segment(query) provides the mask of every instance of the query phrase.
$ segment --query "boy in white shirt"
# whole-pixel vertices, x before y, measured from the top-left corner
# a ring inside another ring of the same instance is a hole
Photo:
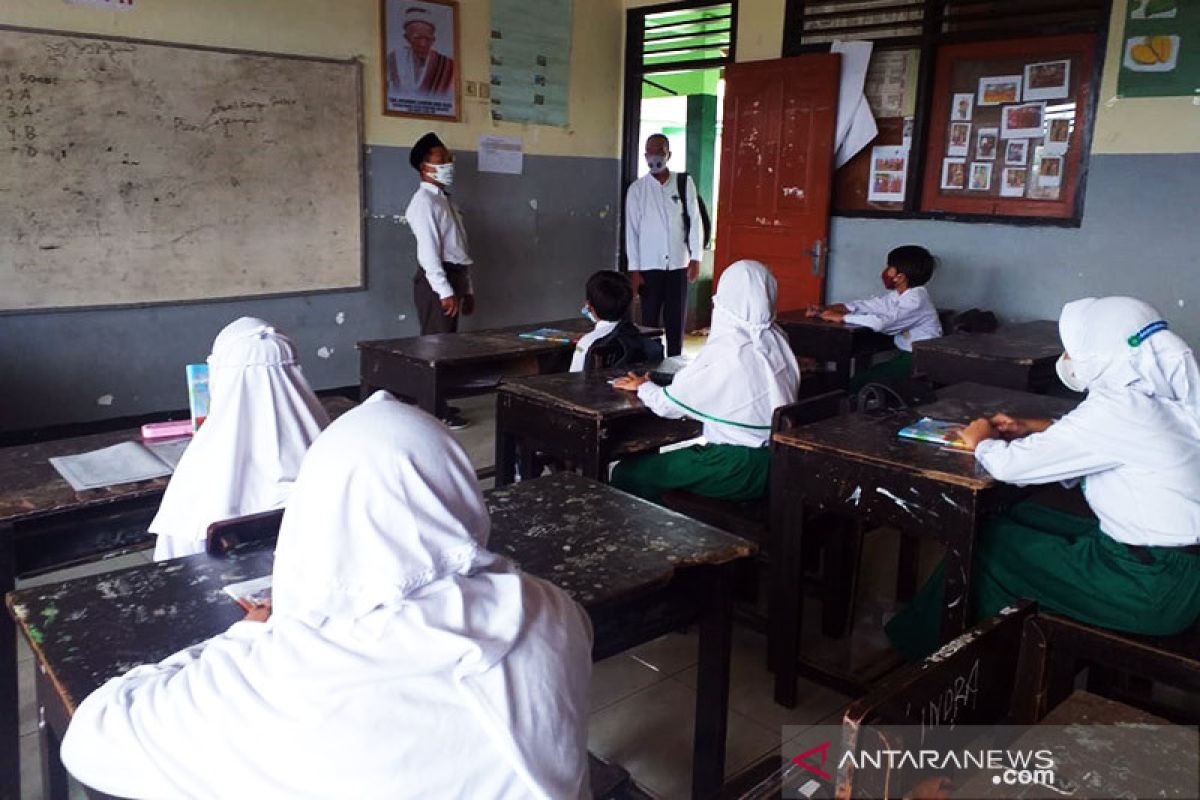
[[[943,333],[936,308],[925,286],[935,270],[935,260],[927,249],[912,244],[894,248],[888,255],[887,264],[881,276],[887,294],[825,307],[815,305],[808,307],[807,316],[868,327],[878,332],[893,336],[898,352],[891,359],[878,364],[856,376],[849,386],[851,391],[856,391],[871,382],[884,379],[910,376],[912,371],[912,346],[914,342],[941,337]]]
[[[586,303],[580,311],[595,324],[595,328],[578,341],[569,371],[576,372],[585,371],[589,350],[598,343],[619,339],[622,344],[622,352],[618,362],[612,365],[624,367],[639,363],[661,361],[663,353],[662,345],[656,340],[643,336],[634,324],[623,320],[632,302],[633,292],[631,282],[626,274],[609,270],[601,270],[591,276],[586,285]]]

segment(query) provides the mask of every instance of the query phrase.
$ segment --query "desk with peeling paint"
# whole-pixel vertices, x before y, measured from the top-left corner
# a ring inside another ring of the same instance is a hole
[[[708,797],[722,785],[729,686],[733,575],[737,560],[753,556],[755,545],[696,521],[576,475],[561,473],[485,493],[493,522],[489,548],[568,591],[588,612],[595,630],[594,658],[602,659],[697,621],[700,633],[693,772],[695,797]],[[57,755],[60,738],[78,702],[108,679],[140,663],[151,663],[221,632],[244,615],[220,589],[226,584],[270,573],[274,557],[271,550],[240,551],[225,559],[199,555],[11,593],[6,601],[39,660],[38,692],[46,723],[43,729],[43,757],[48,799],[64,797],[65,777]]]
[[[894,349],[892,337],[880,334],[866,327],[808,317],[803,309],[779,313],[775,321],[788,337],[790,346],[798,358],[811,358],[823,364],[830,362],[836,363],[836,378],[838,387],[845,387],[853,375],[869,367],[873,356],[878,353]]]
[[[1046,392],[1057,383],[1055,364],[1063,350],[1056,322],[1043,320],[1003,326],[993,333],[962,333],[913,343],[914,373],[922,375],[937,384],[954,384],[962,382],[976,382],[1010,389],[1041,393]]]
[[[818,551],[803,524],[805,507],[844,512],[859,521],[892,527],[910,535],[936,539],[946,546],[946,600],[941,627],[943,642],[960,634],[967,624],[973,549],[976,533],[988,517],[1014,501],[1024,490],[995,480],[978,466],[972,454],[899,438],[896,432],[922,416],[962,422],[1001,412],[1027,417],[1057,418],[1074,408],[1075,401],[968,383],[940,389],[937,402],[912,410],[852,414],[808,425],[774,437],[771,479],[771,529],[778,546],[771,567],[770,635],[773,639],[772,652],[777,653],[775,700],[788,707],[795,706],[801,623],[802,586],[800,582],[806,555]],[[830,673],[811,663],[805,670],[825,675],[835,685],[854,686],[854,677]]]
[[[504,381],[498,390],[496,428],[496,486],[508,485],[514,480],[517,455],[537,451],[578,466],[585,477],[606,482],[608,463],[625,456],[655,451],[660,447],[695,438],[701,434],[701,424],[693,420],[672,420],[659,417],[647,408],[634,393],[613,388],[608,381],[627,372],[622,369],[609,369],[586,373],[565,373]]]
[[[565,372],[570,367],[574,344],[523,338],[519,334],[545,327],[583,335],[594,326],[581,316],[569,319],[469,332],[438,334],[395,339],[359,341],[361,393],[364,399],[375,390],[384,389],[432,414],[436,414],[440,403],[451,398],[494,391],[502,378]],[[663,330],[643,327],[645,335],[661,336]]]
[[[141,438],[139,430],[133,429],[60,439],[0,449],[0,595],[13,589],[16,577],[64,567],[101,556],[110,557],[145,546],[153,537],[146,532],[170,477],[76,492],[50,463],[48,458],[82,453]],[[6,720],[0,727],[0,800],[17,796],[18,739],[15,635],[7,615],[0,617],[0,717]],[[321,399],[324,407],[334,419],[357,404],[343,397],[333,396]],[[11,723],[6,713],[12,709]]]

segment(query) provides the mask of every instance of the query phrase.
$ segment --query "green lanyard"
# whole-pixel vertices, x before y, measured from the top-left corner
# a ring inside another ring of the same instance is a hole
[[[754,425],[723,419],[706,414],[683,403],[671,395],[668,388],[664,388],[664,394],[673,402],[695,417],[714,422],[752,430],[771,430],[771,425]]]

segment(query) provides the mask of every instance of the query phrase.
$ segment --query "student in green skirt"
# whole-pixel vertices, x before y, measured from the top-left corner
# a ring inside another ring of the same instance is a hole
[[[778,284],[765,266],[755,261],[738,261],[722,273],[713,302],[713,315],[709,338],[694,361],[676,374],[670,386],[664,389],[649,381],[649,375],[630,374],[614,383],[615,388],[632,391],[659,416],[678,419],[688,417],[702,421],[706,444],[624,460],[615,467],[610,483],[615,487],[656,502],[666,490],[683,489],[706,496],[743,501],[763,496],[767,489],[770,428],[775,408],[796,401],[801,374],[784,333],[773,323]]]
[[[974,421],[961,435],[981,465],[996,479],[1019,485],[1082,481],[1085,498],[1098,519],[1079,517],[1030,503],[1019,504],[990,523],[976,543],[972,589],[975,619],[986,619],[1019,598],[1035,598],[1044,609],[1093,625],[1134,634],[1171,635],[1191,627],[1200,617],[1200,373],[1189,346],[1171,331],[1155,309],[1130,297],[1077,300],[1064,306],[1059,325],[1065,352],[1058,364],[1059,377],[1070,388],[1088,395],[1074,411],[1057,421],[1017,419],[1004,415]],[[910,661],[925,657],[937,647],[945,576],[940,566],[909,607],[886,626],[893,644]]]
[[[915,245],[904,245],[889,251],[881,278],[885,293],[877,296],[828,306],[813,305],[808,307],[806,315],[834,322],[841,322],[868,327],[878,332],[893,336],[897,351],[855,377],[849,385],[850,392],[856,392],[872,381],[909,377],[912,372],[912,347],[914,342],[941,337],[943,333],[936,307],[926,287],[936,267],[935,257],[925,248]]]

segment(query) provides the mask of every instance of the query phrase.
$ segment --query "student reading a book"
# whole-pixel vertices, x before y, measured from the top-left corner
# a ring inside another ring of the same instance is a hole
[[[467,455],[436,418],[381,393],[339,419],[315,442],[304,464],[280,529],[273,576],[273,610],[266,622],[242,621],[208,641],[110,680],[78,705],[60,753],[67,769],[93,790],[128,798],[578,798],[589,796],[586,744],[592,637],[588,617],[564,592],[486,550],[490,520]]]
[[[665,453],[635,457],[620,462],[612,473],[613,486],[653,501],[672,488],[712,497],[737,500],[760,498],[766,491],[770,458],[768,447],[774,409],[796,400],[801,374],[785,335],[773,322],[778,284],[764,265],[753,261],[739,261],[722,273],[714,299],[710,336],[695,360],[676,373],[670,388],[657,387],[647,376],[632,373],[613,384],[618,388],[633,391],[657,415],[675,419],[689,417],[702,421],[706,443]]]
[[[898,351],[890,358],[855,376],[849,390],[855,391],[874,381],[911,376],[912,370],[912,346],[914,342],[941,337],[943,334],[937,310],[925,286],[931,278],[935,269],[935,259],[926,248],[914,245],[906,245],[890,250],[881,278],[886,294],[824,307],[815,304],[807,309],[808,316],[863,326],[884,334],[891,335]]]
[[[243,317],[225,327],[215,339],[209,361],[210,413],[177,465],[149,531],[157,535],[154,557],[159,560],[204,552],[208,525],[216,521],[283,507],[308,447],[330,420],[301,372],[295,347],[289,338],[259,318]]]
[[[643,363],[661,361],[664,349],[659,341],[642,335],[636,325],[624,319],[632,302],[633,294],[631,283],[626,275],[610,270],[601,270],[591,275],[586,285],[586,303],[581,311],[596,327],[578,341],[572,360],[570,372],[584,371],[589,351],[594,346],[616,347],[618,352],[614,367],[623,367]]]
[[[1026,501],[991,522],[975,545],[973,591],[976,617],[991,617],[1018,598],[1035,598],[1045,609],[1094,625],[1136,634],[1170,635],[1191,627],[1200,615],[1200,372],[1187,344],[1168,329],[1159,312],[1132,297],[1087,298],[1065,305],[1059,323],[1065,351],[1058,370],[1066,386],[1088,394],[1078,407],[1058,421],[1015,419],[1004,415],[975,421],[960,434],[979,462],[996,479],[1021,485],[1079,481],[1096,518],[1083,518]],[[888,624],[889,637],[906,658],[918,659],[935,649],[943,599],[943,572],[939,568],[908,609]]]

